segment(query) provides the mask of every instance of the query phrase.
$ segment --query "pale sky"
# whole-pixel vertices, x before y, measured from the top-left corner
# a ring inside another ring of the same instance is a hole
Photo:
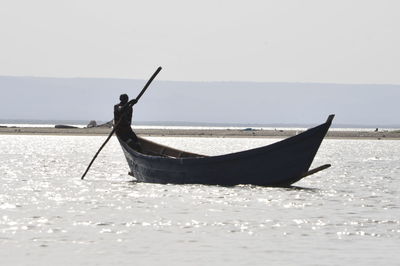
[[[125,0],[0,0],[0,75],[8,76],[83,77],[147,78],[161,65],[164,69],[158,78],[162,80],[193,81],[249,81],[272,82],[298,82],[400,84],[400,0],[394,0],[231,0],[147,0],[143,1]]]

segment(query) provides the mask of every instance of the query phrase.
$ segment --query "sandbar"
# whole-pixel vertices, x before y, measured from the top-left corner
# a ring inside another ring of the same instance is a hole
[[[248,137],[271,138],[285,138],[296,135],[302,132],[302,130],[260,129],[250,129],[252,130],[239,129],[156,129],[152,128],[146,129],[140,128],[142,129],[133,129],[139,136],[152,136],[175,137]],[[0,134],[5,135],[59,135],[88,136],[98,136],[107,135],[111,132],[110,128],[101,127],[87,128],[65,128],[43,127],[4,127],[0,127]],[[325,138],[354,139],[387,139],[400,140],[400,130],[386,131],[352,131],[348,130],[344,131],[334,130],[330,130]]]

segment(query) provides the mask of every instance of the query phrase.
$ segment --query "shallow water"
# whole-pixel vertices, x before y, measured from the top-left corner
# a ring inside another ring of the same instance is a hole
[[[114,137],[99,156],[83,182],[80,177],[105,137],[79,136],[2,136],[0,143],[0,265],[134,265],[164,264],[171,265],[374,265],[399,265],[400,223],[399,198],[400,176],[400,141],[356,140],[324,140],[313,166],[331,163],[332,167],[300,181],[291,189],[248,186],[224,187],[196,185],[165,185],[136,183],[127,175],[128,169],[125,159],[117,141]],[[277,139],[217,138],[170,138],[150,138],[168,145],[198,153],[213,155],[242,150],[272,143]]]

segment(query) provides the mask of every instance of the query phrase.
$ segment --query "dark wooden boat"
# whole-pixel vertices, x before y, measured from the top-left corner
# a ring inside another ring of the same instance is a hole
[[[183,184],[200,184],[230,186],[241,184],[248,184],[264,186],[277,186],[286,187],[298,181],[304,177],[322,170],[328,168],[329,164],[324,165],[311,170],[309,169],[318,150],[332,122],[334,115],[330,115],[326,122],[297,135],[264,147],[218,156],[207,156],[183,151],[155,143],[139,137],[141,149],[140,153],[133,149],[120,139],[119,140],[133,176],[140,182]]]

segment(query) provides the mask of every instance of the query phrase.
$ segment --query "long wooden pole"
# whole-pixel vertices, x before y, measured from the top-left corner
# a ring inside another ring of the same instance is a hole
[[[114,126],[112,130],[109,135],[105,141],[101,146],[91,161],[83,175],[82,174],[81,180],[83,180],[90,168],[93,163],[97,157],[100,152],[104,147],[110,139],[115,132],[123,118],[125,114],[125,112],[123,112],[120,119],[119,120]],[[158,74],[162,69],[161,67],[158,67],[154,74],[153,74],[144,87],[136,98],[136,103],[140,99],[151,83]],[[123,110],[127,111],[125,110],[129,109],[124,107],[128,107],[129,103],[127,103],[123,108]]]

